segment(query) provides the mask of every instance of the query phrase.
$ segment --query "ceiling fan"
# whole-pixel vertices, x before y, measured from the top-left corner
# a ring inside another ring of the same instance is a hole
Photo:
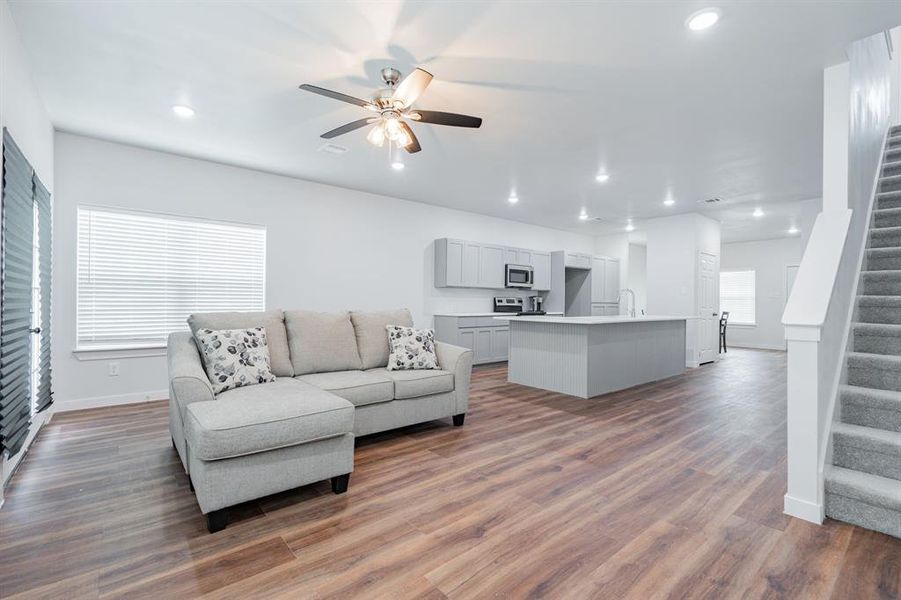
[[[370,100],[365,100],[320,87],[308,84],[299,85],[300,89],[341,101],[356,105],[378,114],[373,116],[357,120],[322,134],[321,138],[330,139],[369,125],[374,125],[367,136],[367,140],[379,147],[383,146],[386,140],[404,148],[409,154],[419,152],[421,147],[415,135],[405,119],[425,123],[459,127],[478,128],[482,122],[482,118],[459,114],[437,111],[413,109],[412,105],[431,82],[433,75],[418,67],[401,81],[401,72],[394,68],[388,67],[381,70],[381,78],[387,87],[376,91]]]

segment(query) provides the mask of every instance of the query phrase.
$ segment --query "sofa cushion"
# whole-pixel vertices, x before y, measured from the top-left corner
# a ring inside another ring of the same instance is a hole
[[[295,374],[290,359],[288,341],[284,321],[284,314],[282,310],[278,309],[264,312],[230,312],[200,313],[189,315],[188,324],[195,337],[199,329],[223,330],[228,329],[243,329],[257,327],[262,327],[266,330],[272,373],[279,377],[290,377]]]
[[[357,347],[353,326],[348,312],[332,313],[325,313],[310,311],[285,311],[285,321],[291,360],[295,375],[335,371],[360,370],[362,365]]]
[[[196,342],[200,349],[206,372],[215,394],[239,387],[274,382],[276,378],[271,369],[265,329],[260,327],[245,329],[221,330],[199,329],[195,335]]]
[[[454,376],[451,372],[438,369],[430,370],[401,370],[389,371],[385,368],[376,368],[365,371],[369,374],[373,374],[389,378],[394,381],[394,399],[410,399],[454,390]]]
[[[386,326],[393,325],[412,327],[413,321],[409,309],[398,309],[396,310],[372,311],[357,311],[351,312],[351,318],[356,338],[363,369],[369,369],[377,367],[383,367],[388,364],[389,348]]]
[[[439,368],[435,347],[434,330],[430,329],[418,329],[411,327],[390,325],[386,326],[390,351],[387,367],[388,370],[418,370],[425,369],[430,370]]]
[[[376,373],[369,373],[357,370],[309,374],[298,376],[297,379],[332,393],[349,401],[356,406],[391,401],[394,397],[394,382],[386,376]]]
[[[354,409],[350,402],[306,383],[289,378],[280,378],[272,383],[238,388],[224,392],[211,401],[191,403],[186,409],[185,434],[190,455],[202,460],[217,460],[291,446],[344,434],[353,431]]]

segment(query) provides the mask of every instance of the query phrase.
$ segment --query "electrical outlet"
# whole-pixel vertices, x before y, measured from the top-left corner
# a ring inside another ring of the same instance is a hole
[[[108,374],[110,377],[119,376],[120,372],[120,362],[109,362],[108,365]]]

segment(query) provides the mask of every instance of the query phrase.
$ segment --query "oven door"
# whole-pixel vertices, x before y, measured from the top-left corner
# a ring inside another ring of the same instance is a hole
[[[533,271],[532,266],[507,264],[505,271],[505,286],[509,288],[531,288],[533,284]]]

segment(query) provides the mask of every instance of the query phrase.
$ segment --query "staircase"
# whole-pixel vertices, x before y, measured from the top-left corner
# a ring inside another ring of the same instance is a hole
[[[825,512],[829,517],[901,538],[901,127],[894,127],[890,132],[883,159],[881,172],[857,301],[856,320],[852,325],[851,351],[847,355],[847,383],[839,389],[840,421],[833,424],[832,435],[833,451],[832,464],[825,472]]]

